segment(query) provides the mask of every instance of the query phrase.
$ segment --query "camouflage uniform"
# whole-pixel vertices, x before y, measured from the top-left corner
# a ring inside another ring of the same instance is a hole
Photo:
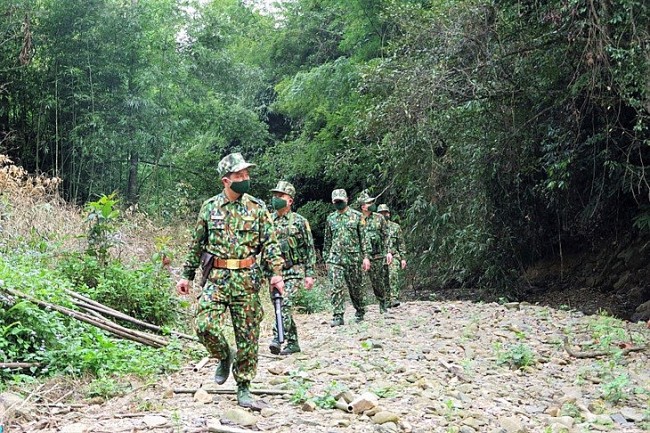
[[[331,300],[333,309],[334,322],[339,321],[342,325],[345,306],[345,302],[343,289],[347,286],[352,303],[356,311],[357,320],[362,320],[365,313],[364,295],[361,280],[361,264],[369,248],[362,232],[361,213],[347,206],[344,212],[335,211],[328,216],[325,229],[323,255],[328,267],[328,278],[331,284],[332,296]],[[347,201],[347,193],[342,189],[332,191],[332,201],[341,200]]]
[[[202,204],[192,235],[182,277],[192,281],[199,265],[202,252],[206,251],[221,259],[246,259],[260,254],[261,262],[239,269],[213,267],[199,297],[196,324],[199,339],[213,357],[222,360],[229,358],[230,348],[223,332],[225,313],[230,310],[237,348],[233,369],[233,375],[238,385],[248,385],[256,374],[258,355],[258,342],[263,311],[258,293],[262,284],[263,272],[281,275],[283,261],[273,228],[272,219],[263,202],[245,193],[236,200],[231,202],[223,191]],[[240,171],[252,165],[244,162],[240,154],[231,154],[222,160],[219,166],[219,172],[222,176],[230,172]],[[236,267],[237,260],[230,260]]]
[[[405,260],[405,256],[406,252],[404,239],[400,225],[387,219],[388,237],[387,251],[393,255],[393,262],[388,266],[387,279],[388,294],[387,299],[389,305],[394,306],[399,304],[400,287],[401,285],[400,279],[401,269],[401,260]],[[378,212],[389,212],[388,206],[383,204],[378,207]]]
[[[387,293],[385,285],[387,276],[386,261],[387,246],[388,234],[386,221],[383,216],[375,212],[371,212],[368,216],[362,213],[362,217],[363,235],[370,247],[367,253],[370,260],[370,267],[368,274],[374,294],[379,303],[380,312],[385,312],[387,307]],[[370,197],[365,191],[360,194],[358,200],[359,204],[368,204],[373,203],[375,199]]]
[[[299,352],[298,338],[296,325],[293,319],[293,302],[299,291],[304,288],[304,278],[309,277],[315,277],[315,269],[316,257],[313,238],[308,221],[302,216],[290,210],[282,216],[276,211],[272,216],[274,222],[276,235],[281,248],[284,265],[282,274],[285,285],[282,306],[283,327],[288,348]],[[289,182],[279,181],[277,187],[270,191],[284,193],[295,198],[295,188]],[[274,321],[273,330],[274,338],[272,343],[279,346],[276,323]]]

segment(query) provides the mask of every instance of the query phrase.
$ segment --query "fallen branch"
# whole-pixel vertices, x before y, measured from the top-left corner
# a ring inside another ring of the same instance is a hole
[[[208,432],[219,433],[249,433],[253,430],[234,428],[236,427],[230,427],[221,425],[219,426],[209,426],[208,428]]]
[[[15,362],[10,362],[8,363],[0,363],[0,369],[22,369],[34,367],[37,367],[41,365],[40,363]]]
[[[609,351],[589,351],[585,352],[577,351],[573,350],[570,344],[567,336],[563,336],[563,343],[565,351],[571,356],[577,358],[595,358],[605,356],[612,355],[613,352]],[[626,355],[632,352],[642,351],[648,348],[648,346],[633,346],[621,350],[621,354]]]
[[[210,358],[211,357],[205,357],[197,363],[193,368],[193,372],[197,372],[202,368],[209,362]]]
[[[292,393],[288,390],[270,389],[251,389],[251,394],[262,395],[284,395]],[[236,394],[237,391],[234,389],[212,389],[200,388],[209,394]],[[173,393],[178,394],[195,394],[199,389],[183,388],[173,389]]]
[[[3,290],[17,297],[28,300],[42,308],[56,311],[60,313],[100,328],[114,335],[156,348],[164,347],[169,343],[161,337],[160,337],[134,330],[129,329],[116,324],[106,319],[94,318],[87,314],[64,307],[39,300],[31,296],[14,289],[4,287]]]
[[[99,313],[103,314],[129,322],[157,332],[164,333],[165,331],[160,327],[140,320],[114,309],[104,305],[80,294],[71,290],[65,289],[66,293],[75,299],[71,300],[75,305],[88,310],[93,310]],[[179,337],[194,341],[198,341],[197,337],[192,336],[176,331],[169,331],[170,333]]]

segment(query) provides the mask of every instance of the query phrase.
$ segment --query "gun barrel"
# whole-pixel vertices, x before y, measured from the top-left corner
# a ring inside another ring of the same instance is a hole
[[[284,333],[282,315],[282,297],[278,291],[274,291],[273,296],[273,301],[275,313],[275,317],[276,325],[278,336],[278,342],[283,344],[284,340]]]

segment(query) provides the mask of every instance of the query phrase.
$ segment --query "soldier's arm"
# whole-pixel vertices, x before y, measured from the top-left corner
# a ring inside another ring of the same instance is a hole
[[[303,238],[305,241],[305,277],[315,277],[315,271],[316,257],[313,238],[309,223],[305,218],[301,227],[301,229],[303,232]]]
[[[358,228],[359,236],[359,240],[361,248],[362,255],[364,259],[368,259],[372,249],[371,237],[369,231],[365,229],[362,219],[360,217]]]
[[[329,256],[329,252],[331,247],[331,241],[332,237],[330,221],[327,217],[324,235],[323,250],[323,256],[325,259]]]
[[[384,255],[390,252],[393,253],[390,249],[390,236],[388,223],[382,216],[380,219],[380,227],[381,227],[380,231],[382,243],[382,251]]]
[[[192,281],[194,279],[196,271],[199,265],[202,252],[208,240],[208,232],[206,215],[208,212],[207,207],[207,203],[204,203],[201,208],[194,227],[192,231],[191,239],[188,246],[189,250],[181,274],[182,278]]]
[[[396,228],[397,230],[397,234],[398,244],[397,246],[401,259],[405,259],[406,257],[406,251],[405,242],[403,234],[401,227],[398,224]]]
[[[266,271],[271,275],[278,276],[282,276],[282,272],[283,260],[281,254],[280,246],[277,240],[273,221],[271,215],[265,207],[261,207],[259,211],[260,242],[261,246],[261,256],[264,263],[262,264]]]

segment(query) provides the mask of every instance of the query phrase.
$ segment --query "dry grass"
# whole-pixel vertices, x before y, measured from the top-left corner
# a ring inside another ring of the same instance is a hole
[[[61,182],[60,178],[49,178],[43,175],[30,175],[21,167],[17,166],[5,155],[0,154],[0,238],[5,246],[23,245],[27,243],[35,244],[44,241],[51,245],[56,245],[58,251],[65,252],[84,251],[87,246],[86,234],[88,229],[83,208],[65,203],[58,193]],[[161,228],[140,213],[121,213],[114,236],[115,247],[111,249],[111,254],[125,263],[139,263],[149,260],[157,250],[163,247],[176,262],[183,259],[175,251],[182,251],[181,245],[186,241],[177,235],[178,228],[168,227]]]

